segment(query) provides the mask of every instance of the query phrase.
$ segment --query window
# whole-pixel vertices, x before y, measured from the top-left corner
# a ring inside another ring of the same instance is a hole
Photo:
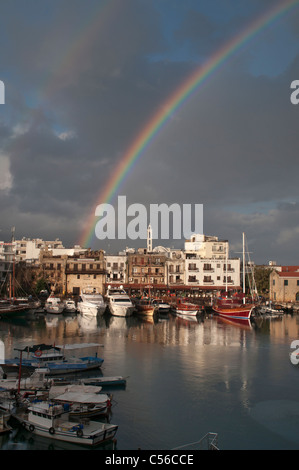
[[[288,280],[284,280],[284,286],[288,286]]]

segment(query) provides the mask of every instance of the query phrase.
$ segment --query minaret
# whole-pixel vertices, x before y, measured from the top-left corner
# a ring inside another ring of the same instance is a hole
[[[147,230],[147,253],[152,252],[152,229],[150,223]]]

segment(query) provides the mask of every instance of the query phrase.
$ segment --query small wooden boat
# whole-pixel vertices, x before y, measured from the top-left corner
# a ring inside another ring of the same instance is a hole
[[[126,384],[126,378],[125,378],[121,376],[117,376],[113,377],[99,377],[82,379],[81,382],[82,383],[86,385],[91,385],[104,387],[107,386],[125,386]]]
[[[135,305],[137,313],[137,314],[151,316],[149,315],[153,315],[158,312],[158,305],[154,303],[152,299],[141,299],[137,301]]]
[[[198,305],[194,304],[189,301],[185,299],[177,298],[175,309],[176,313],[182,316],[186,315],[187,316],[196,316],[201,310],[201,309]]]

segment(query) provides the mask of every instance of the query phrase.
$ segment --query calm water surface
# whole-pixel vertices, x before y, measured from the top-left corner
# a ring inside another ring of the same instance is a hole
[[[149,449],[154,450],[169,449],[198,440],[208,432],[218,432],[218,444],[221,449],[299,449],[299,369],[290,362],[291,342],[299,337],[299,315],[285,315],[281,318],[253,322],[246,327],[228,323],[215,316],[207,316],[190,321],[169,315],[158,317],[151,323],[134,316],[127,319],[107,316],[96,318],[87,318],[79,316],[48,315],[37,320],[0,321],[0,340],[4,341],[6,358],[15,357],[14,348],[40,343],[61,344],[84,342],[97,342],[105,345],[98,349],[99,356],[104,358],[102,373],[107,376],[120,375],[127,377],[126,389],[114,389],[111,423],[119,425],[117,436],[117,450]],[[27,432],[15,430],[9,437],[2,437],[0,443],[3,449],[8,448],[37,449],[60,448],[65,445],[32,436]]]

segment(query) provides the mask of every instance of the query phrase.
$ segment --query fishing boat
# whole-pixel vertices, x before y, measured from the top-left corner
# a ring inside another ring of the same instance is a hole
[[[120,285],[120,288],[111,288],[111,286],[108,286],[107,294],[106,295],[109,309],[111,314],[115,316],[125,317],[133,315],[135,308],[130,298],[127,294],[125,290]]]
[[[188,299],[177,298],[175,306],[175,313],[181,316],[196,316],[201,310],[201,308],[197,305],[187,300]]]
[[[84,423],[79,420],[77,422],[71,421],[70,416],[69,407],[62,404],[53,404],[46,401],[40,401],[40,402],[30,404],[26,409],[19,408],[13,413],[13,417],[24,427],[32,433],[38,435],[51,438],[52,439],[90,446],[95,446],[108,440],[112,440],[115,437],[118,427],[117,425],[88,420],[84,420]]]
[[[57,297],[50,295],[46,301],[45,304],[44,308],[47,313],[54,314],[59,314],[63,312],[64,308],[64,304],[59,297]]]
[[[102,296],[97,289],[97,288],[89,286],[81,290],[80,298],[77,307],[78,311],[82,314],[95,316],[99,314],[100,316],[104,313],[106,309],[106,305]]]
[[[101,346],[97,343],[81,343],[83,344],[56,346],[41,344],[40,345],[28,346],[23,349],[17,349],[20,353],[20,357],[12,359],[6,359],[1,366],[4,372],[16,371],[19,368],[25,367],[27,370],[32,371],[38,368],[43,367],[47,369],[47,376],[69,374],[77,372],[84,372],[100,368],[104,360],[96,355],[94,356],[75,357],[65,358],[65,350],[71,350],[88,347]],[[28,358],[23,358],[23,352],[32,353]]]
[[[143,315],[146,316],[153,316],[158,310],[158,305],[154,304],[152,299],[148,298],[144,298],[144,299],[137,300],[135,306],[137,314]]]

